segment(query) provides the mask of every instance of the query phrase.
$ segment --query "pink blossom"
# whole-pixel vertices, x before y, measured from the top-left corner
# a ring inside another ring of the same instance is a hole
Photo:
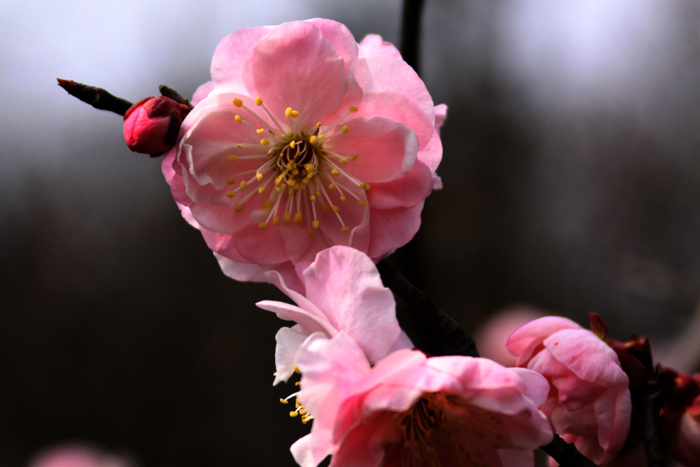
[[[531,322],[514,331],[508,339],[507,348],[518,357],[516,365],[539,372],[550,382],[551,388],[547,401],[540,407],[550,418],[556,432],[569,442],[573,442],[583,454],[597,464],[603,464],[613,459],[623,446],[630,428],[632,408],[628,377],[621,368],[617,355],[607,344],[594,334],[568,319],[556,317],[544,317]]]
[[[318,252],[333,245],[346,245],[359,249],[377,261],[409,241],[418,230],[425,197],[441,183],[435,172],[443,154],[438,130],[446,115],[445,105],[435,106],[423,82],[392,46],[371,35],[358,45],[346,27],[331,20],[314,19],[271,27],[244,28],[225,38],[217,47],[211,65],[212,82],[203,85],[194,95],[195,108],[182,123],[179,145],[167,154],[161,167],[184,217],[201,232],[227,275],[238,280],[265,281],[264,271],[277,270],[288,279],[288,286],[295,288],[294,265],[311,262]]]
[[[182,120],[189,110],[186,104],[179,104],[167,97],[160,96],[158,97],[147,97],[133,104],[124,115],[124,135],[127,146],[134,152],[149,154],[165,153],[175,145]]]
[[[105,453],[96,448],[82,444],[65,444],[52,447],[40,453],[29,463],[29,467],[135,467],[136,464],[131,460]]]
[[[274,312],[283,320],[296,321],[296,325],[290,328],[284,327],[277,333],[276,364],[275,384],[288,379],[293,374],[297,350],[312,333],[320,333],[329,339],[344,330],[355,341],[372,364],[397,348],[412,347],[411,342],[401,330],[395,315],[395,303],[392,292],[384,287],[375,265],[367,255],[350,247],[335,246],[318,253],[314,262],[304,269],[300,276],[307,294],[303,295],[287,287],[282,275],[276,271],[267,272],[267,279],[296,302],[297,306],[275,301],[262,301],[257,304],[260,308]]]
[[[314,467],[331,453],[331,466],[355,466],[478,465],[521,467],[534,465],[533,449],[552,441],[552,432],[546,417],[536,407],[546,399],[548,384],[542,376],[527,370],[505,368],[488,359],[456,356],[427,358],[421,351],[405,349],[395,351],[371,367],[354,340],[342,332],[330,340],[318,335],[311,336],[299,351],[298,365],[302,375],[300,392],[297,396],[306,411],[314,417],[312,432],[292,445],[292,452],[297,462],[304,467]]]

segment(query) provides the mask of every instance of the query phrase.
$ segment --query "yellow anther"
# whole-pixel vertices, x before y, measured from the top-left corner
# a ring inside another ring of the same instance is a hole
[[[280,225],[280,218],[278,217],[274,217],[273,220],[273,224],[276,226]]]
[[[243,205],[240,204],[238,205],[233,209],[237,212],[241,212],[243,209]]]
[[[367,192],[370,191],[370,185],[364,182],[361,182],[360,184],[360,188],[365,191]]]
[[[316,197],[315,195],[311,195],[310,198],[311,201],[314,202],[318,199]]]
[[[303,218],[301,213],[299,212],[297,212],[294,217],[294,222],[297,223],[301,223],[303,222]]]
[[[330,173],[331,173],[331,175],[335,176],[339,175],[340,172],[336,169],[332,169]]]
[[[275,190],[277,194],[278,192],[278,194],[281,193],[281,187],[277,186],[275,186]]]
[[[243,121],[242,120],[240,116],[239,115],[235,115],[235,121],[239,123]]]
[[[257,189],[259,190],[257,190],[260,195],[263,195],[265,193],[266,189],[266,187],[264,186],[262,186]]]
[[[318,191],[316,191],[315,194],[318,198],[319,197],[321,196],[321,193]]]
[[[291,107],[287,107],[285,111],[285,115],[286,117],[290,117],[291,114],[293,110]]]
[[[268,198],[263,201],[263,206],[267,209],[269,208],[271,204],[271,200]]]
[[[280,176],[275,179],[275,184],[278,185],[282,182],[283,178],[283,176]]]
[[[331,212],[332,208],[330,204],[326,204],[323,206],[323,210],[328,213]]]
[[[264,146],[268,145],[269,143],[270,142],[266,139],[264,138],[260,140],[260,144]]]
[[[358,156],[357,152],[355,155],[354,153],[352,157],[351,155],[351,160],[353,161],[357,160]]]
[[[265,222],[261,222],[259,225],[259,229],[262,230],[263,230],[267,227],[267,223]]]
[[[264,128],[260,128],[256,130],[256,133],[260,135],[264,133],[265,129]]]
[[[237,144],[238,149],[239,148],[242,148],[242,144]]]
[[[358,107],[353,106],[349,108],[349,112],[351,113],[355,113],[359,111]]]
[[[317,122],[316,127],[318,128],[322,126],[322,122]]]
[[[347,233],[349,231],[349,227],[345,226],[344,225],[341,229],[342,234],[343,233]]]
[[[298,382],[295,382],[295,386],[300,386],[300,381],[296,381]]]
[[[317,139],[318,138],[314,135],[313,135],[309,138],[309,142],[312,144],[316,143]]]
[[[247,185],[247,182],[245,181],[241,181],[239,186],[240,186],[241,189],[246,189]]]
[[[299,415],[298,412],[294,411],[291,411],[289,414],[290,417],[294,418],[298,416]]]
[[[298,398],[296,399],[295,400],[295,407],[298,408],[302,406]]]
[[[342,158],[338,161],[342,164],[346,164],[348,163],[348,159],[346,158]]]
[[[236,195],[235,191],[228,191],[226,194],[227,197],[231,198],[235,196]]]
[[[233,103],[236,107],[240,107],[239,108],[243,106],[243,102],[240,98],[236,98],[234,100],[233,98]]]
[[[315,237],[315,232],[311,229],[310,228],[307,232],[308,237],[312,239],[313,238]]]
[[[285,405],[289,403],[290,402],[285,399],[281,398],[280,399],[280,403],[285,404]]]
[[[298,411],[301,416],[302,414],[302,416],[307,414],[308,413],[304,408],[300,408]]]
[[[260,96],[257,96],[255,99],[255,101],[256,105],[261,106],[263,103],[263,101]]]
[[[233,155],[231,155],[227,157],[229,161],[235,162],[236,160],[237,162],[237,156]]]
[[[334,183],[330,183],[332,184],[329,184],[328,189],[332,190],[336,188],[335,184]]]
[[[339,210],[339,206],[335,205],[333,205],[332,208],[334,212],[338,212]]]
[[[309,172],[310,172],[314,170],[314,168],[313,164],[309,163],[308,163],[303,167]]]
[[[227,184],[232,185],[236,183],[234,178],[231,178],[226,181]]]
[[[348,133],[349,129],[347,125],[346,125],[342,127],[341,130],[342,133]]]
[[[363,200],[358,200],[358,204],[362,206],[368,205],[367,204],[367,202]]]
[[[263,175],[259,173],[256,174],[256,178],[259,182],[260,181],[263,179]]]
[[[345,201],[346,200],[346,196],[342,195],[341,194],[340,199],[341,201]]]
[[[319,134],[318,136],[318,140],[321,140],[325,138],[325,134]]]
[[[285,222],[289,222],[291,218],[291,215],[289,213],[285,213],[283,216]]]
[[[295,119],[299,114],[299,112],[295,110],[292,110],[290,114],[290,118]]]
[[[291,187],[293,187],[295,184],[296,183],[295,180],[291,179],[288,179],[287,181],[287,185]]]
[[[295,148],[296,144],[296,143],[293,139],[289,144],[290,148],[293,149]]]
[[[294,169],[293,171],[293,175],[297,175],[299,174],[299,170],[298,169]]]
[[[312,222],[313,228],[318,229],[320,226],[320,222],[317,220],[315,220]]]

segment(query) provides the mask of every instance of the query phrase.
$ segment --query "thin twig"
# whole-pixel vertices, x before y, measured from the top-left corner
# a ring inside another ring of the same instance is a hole
[[[561,467],[596,467],[596,465],[577,450],[573,443],[568,443],[558,435],[556,433],[552,442],[540,448],[541,449],[557,461]]]
[[[425,293],[416,287],[384,260],[377,264],[384,285],[391,289],[394,293],[415,309],[417,313],[439,336],[443,345],[443,355],[462,355],[475,357],[479,356],[474,340],[466,334],[459,324],[446,313]]]
[[[420,42],[421,18],[424,0],[405,0],[403,8],[400,47],[403,59],[419,74],[419,56]]]
[[[159,88],[160,93],[161,91],[161,95],[169,98],[173,100],[179,104],[186,104],[192,111],[193,107],[180,93],[173,89],[165,85],[160,84]]]
[[[132,105],[132,103],[124,99],[115,96],[103,89],[80,83],[74,81],[57,78],[58,84],[60,86],[73,96],[97,109],[110,111],[123,116]]]

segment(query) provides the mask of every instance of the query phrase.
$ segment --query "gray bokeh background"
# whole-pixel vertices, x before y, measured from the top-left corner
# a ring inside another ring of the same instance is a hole
[[[181,219],[156,161],[130,152],[123,142],[119,116],[95,110],[69,96],[55,84],[56,76],[100,86],[132,101],[155,93],[162,82],[188,95],[209,78],[209,63],[217,41],[238,28],[325,16],[348,24],[358,40],[371,31],[398,42],[401,1],[162,1],[0,1],[0,324],[0,466],[22,466],[39,449],[68,440],[80,440],[135,457],[143,466],[293,465],[287,447],[307,430],[276,401],[294,391],[293,385],[272,388],[274,334],[282,323],[253,304],[261,299],[283,299],[271,286],[236,283],[223,276],[199,234]],[[426,0],[421,71],[436,103],[447,103],[450,109],[444,131],[445,156],[439,171],[446,189],[430,196],[423,214],[423,227],[409,251],[395,254],[390,261],[423,288],[471,332],[494,311],[515,303],[532,305],[584,322],[587,312],[600,312],[616,338],[645,333],[661,345],[685,329],[697,302],[700,279],[700,6],[691,0],[545,1]]]

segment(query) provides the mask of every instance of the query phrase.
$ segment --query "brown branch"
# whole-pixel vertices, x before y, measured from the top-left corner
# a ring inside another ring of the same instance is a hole
[[[577,450],[577,449],[573,443],[568,443],[558,435],[556,433],[552,442],[539,448],[549,455],[557,461],[561,467],[596,467],[596,465]]]
[[[180,104],[186,104],[192,111],[193,107],[180,93],[173,89],[165,85],[160,84],[159,88],[159,92],[160,90],[162,96],[167,97],[171,99]]]
[[[57,78],[58,84],[60,86],[73,96],[97,109],[110,111],[123,116],[132,105],[132,103],[124,99],[115,96],[103,89],[76,82],[74,81]]]

